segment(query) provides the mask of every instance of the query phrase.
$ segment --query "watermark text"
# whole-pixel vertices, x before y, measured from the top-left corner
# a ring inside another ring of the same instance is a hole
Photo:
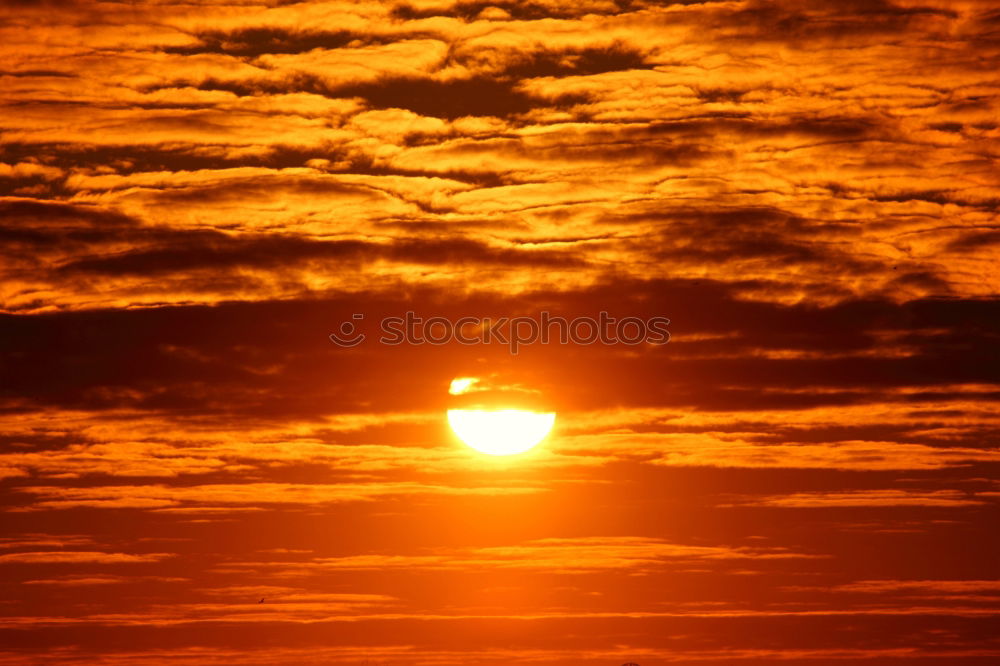
[[[523,346],[533,344],[622,345],[633,346],[646,344],[659,345],[666,344],[671,337],[667,327],[671,321],[664,317],[643,318],[632,316],[617,318],[604,311],[600,312],[596,318],[585,316],[569,319],[543,311],[538,316],[494,317],[467,316],[454,319],[441,316],[422,317],[409,310],[403,317],[385,317],[379,321],[379,343],[385,345],[443,345],[454,343],[465,345],[492,344],[507,345],[511,354],[517,354]],[[362,344],[369,336],[361,330],[365,318],[364,314],[355,313],[351,319],[343,322],[329,337],[338,346],[350,348]]]

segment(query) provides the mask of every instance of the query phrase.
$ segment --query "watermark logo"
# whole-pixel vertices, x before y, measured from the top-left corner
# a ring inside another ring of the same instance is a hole
[[[604,311],[596,317],[577,317],[571,320],[542,311],[537,318],[528,316],[508,317],[477,317],[469,316],[452,319],[440,316],[421,317],[409,310],[403,317],[385,317],[379,321],[379,344],[392,346],[403,345],[444,345],[455,342],[463,345],[494,344],[507,345],[511,354],[517,354],[522,346],[536,343],[590,345],[594,344],[635,346],[644,344],[661,345],[669,342],[670,334],[667,328],[671,320],[664,317],[641,318],[633,316],[617,318]],[[369,337],[360,330],[365,318],[364,314],[355,313],[328,337],[333,343],[346,348],[357,347]]]
[[[366,338],[366,334],[358,332],[357,327],[353,321],[343,321],[339,328],[339,334],[336,332],[330,334],[330,339],[336,344],[342,347],[354,347],[362,343]],[[356,321],[360,321],[364,319],[364,314],[354,313],[351,318]]]

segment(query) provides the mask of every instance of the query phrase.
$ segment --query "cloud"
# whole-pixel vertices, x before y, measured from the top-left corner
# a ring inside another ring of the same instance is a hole
[[[417,239],[400,239],[389,245],[352,241],[312,241],[298,237],[261,236],[248,238],[236,238],[221,234],[202,234],[199,238],[179,239],[178,245],[104,257],[84,259],[63,265],[59,270],[65,274],[94,273],[108,275],[151,275],[186,272],[193,270],[282,267],[297,262],[325,261],[341,265],[366,263],[382,259],[436,264],[487,263],[539,266],[550,263],[554,265],[573,265],[579,262],[578,258],[549,251],[525,251],[516,249],[492,248],[473,241],[454,240],[440,241]]]
[[[993,595],[1000,594],[1000,581],[990,580],[864,580],[834,587],[837,592],[875,594],[894,593],[918,597],[947,595],[982,594]]]
[[[413,482],[386,482],[329,484],[245,483],[209,484],[186,486],[146,485],[95,486],[83,487],[33,486],[21,487],[20,491],[39,498],[21,510],[41,510],[85,508],[163,510],[198,510],[204,508],[225,512],[232,508],[248,507],[254,511],[269,505],[315,506],[338,503],[371,501],[382,498],[428,495],[460,496],[518,495],[545,492],[543,488],[519,485],[489,487],[485,486],[468,487],[424,484]]]
[[[331,50],[351,45],[369,45],[395,41],[402,35],[375,35],[368,32],[334,31],[302,29],[294,30],[272,27],[243,27],[231,31],[213,30],[198,31],[195,35],[199,43],[165,49],[166,52],[187,55],[206,53],[216,53],[242,57],[256,57],[268,54],[286,54],[305,53],[316,49]]]
[[[678,467],[696,466],[762,468],[866,470],[937,469],[966,466],[979,461],[996,463],[999,459],[996,451],[973,448],[949,448],[892,441],[866,441],[826,442],[819,444],[792,443],[788,444],[758,443],[747,441],[736,433],[717,434],[659,433],[617,433],[616,432],[566,437],[558,447],[567,452],[591,452],[642,460],[655,465]]]
[[[672,563],[725,561],[734,560],[808,559],[813,556],[776,549],[746,547],[698,546],[671,543],[657,538],[641,537],[597,537],[547,538],[509,546],[492,546],[462,549],[440,549],[436,552],[413,554],[379,554],[311,558],[297,562],[245,562],[229,565],[237,569],[257,569],[275,572],[283,576],[331,571],[390,571],[397,570],[444,571],[501,570],[518,570],[560,574],[591,574],[601,572],[621,571],[636,575],[652,572]]]
[[[189,579],[177,577],[138,576],[103,575],[69,575],[54,578],[23,580],[21,584],[26,585],[36,585],[75,588],[82,587],[142,583],[148,582],[161,583],[189,582]]]
[[[232,2],[204,3],[15,2],[0,6],[2,144],[0,148],[0,467],[10,531],[0,544],[16,592],[5,596],[0,663],[356,663],[369,658],[403,664],[607,663],[612,652],[639,663],[987,661],[997,656],[990,521],[997,496],[997,201],[996,8],[987,0],[707,1],[588,0]],[[515,358],[503,345],[333,346],[327,335],[359,313],[370,337],[386,316],[537,316],[542,310],[564,316],[668,317],[668,345],[525,345]],[[531,456],[487,461],[453,441],[442,418],[452,378],[496,374],[497,383],[538,387],[558,411],[558,430]]]
[[[468,654],[461,650],[437,648],[420,649],[418,654],[413,645],[386,644],[374,642],[370,644],[355,644],[335,647],[272,647],[264,655],[261,650],[235,647],[194,647],[160,648],[141,651],[119,650],[102,654],[102,659],[112,666],[136,664],[159,666],[180,660],[197,660],[203,663],[219,664],[237,662],[257,666],[269,666],[276,663],[296,663],[310,659],[320,659],[325,663],[346,665],[367,659],[408,665],[430,660],[443,666],[458,666],[468,662]],[[936,648],[932,650],[915,650],[911,648],[792,648],[764,647],[749,649],[725,649],[705,648],[677,650],[631,643],[623,647],[642,661],[658,660],[667,663],[706,662],[720,661],[751,664],[762,660],[777,661],[857,660],[921,658],[988,659],[997,654],[994,648]],[[552,649],[542,647],[516,648],[499,646],[491,649],[486,664],[525,662],[544,664],[558,664],[561,660],[572,659],[577,663],[606,661],[606,651],[595,648],[563,647]],[[88,653],[75,649],[66,649],[46,655],[57,663],[72,663]],[[18,664],[19,656],[3,663]]]
[[[113,564],[158,562],[175,555],[167,553],[149,553],[137,554],[91,551],[75,551],[64,550],[60,551],[36,551],[9,553],[0,554],[0,564],[47,564],[51,563],[90,564]]]
[[[755,506],[785,508],[839,508],[862,507],[886,508],[897,507],[947,507],[956,508],[976,506],[986,504],[986,500],[978,497],[974,494],[955,490],[914,491],[889,489],[870,490],[792,493],[780,496],[762,496],[744,498],[729,506]]]
[[[56,547],[60,548],[87,547],[94,545],[96,541],[89,535],[62,535],[39,533],[29,533],[20,535],[0,538],[0,550],[44,547],[51,548]]]

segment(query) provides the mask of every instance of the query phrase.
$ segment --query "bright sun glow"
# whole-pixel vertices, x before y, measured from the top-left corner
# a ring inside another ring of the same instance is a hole
[[[472,448],[483,453],[493,455],[510,455],[525,452],[533,447],[546,437],[552,428],[555,420],[555,412],[536,412],[514,409],[489,410],[473,409],[454,409],[448,411],[448,421],[455,434],[465,443]]]
[[[460,377],[452,380],[449,390],[449,393],[453,395],[459,395],[470,391],[474,385],[481,381],[477,378],[473,377]]]

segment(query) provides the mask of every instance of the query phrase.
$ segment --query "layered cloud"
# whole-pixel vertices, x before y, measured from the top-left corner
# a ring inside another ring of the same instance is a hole
[[[358,663],[417,665],[878,663],[980,665],[996,658],[998,313],[998,12],[989,0],[713,1],[498,0],[224,2],[12,2],[0,7],[0,487],[3,499],[1,664]],[[540,344],[380,344],[380,321],[407,313],[449,319],[515,317],[670,318],[669,344]],[[451,380],[474,376],[534,389],[559,415],[545,445],[513,461],[486,458],[461,445],[445,428]],[[349,323],[367,338],[355,348],[335,345],[329,336]]]
[[[2,304],[10,310],[224,300],[360,289],[387,279],[452,287],[470,275],[455,262],[495,274],[480,287],[501,290],[527,264],[549,264],[574,283],[589,283],[615,266],[616,274],[758,282],[741,294],[755,300],[835,302],[867,297],[988,296],[996,290],[988,270],[997,192],[989,157],[996,140],[996,84],[981,65],[993,55],[990,12],[982,5],[903,6],[885,2],[846,6],[680,4],[672,5],[521,8],[463,4],[422,8],[323,3],[197,12],[167,5],[146,8],[129,19],[100,11],[99,30],[72,4],[45,15],[55,34],[43,49],[22,36],[40,10],[9,11],[8,113],[0,174],[15,208],[36,199],[68,200],[79,215],[129,216],[133,225],[113,244],[100,232],[67,229],[57,207],[14,212],[42,230],[20,241],[51,253],[54,275],[12,270]],[[389,241],[435,224],[437,239],[420,238],[415,254]],[[331,267],[347,260],[362,274],[352,281]],[[126,23],[135,30],[129,42],[114,36]],[[254,248],[271,242],[276,250],[264,260]],[[886,44],[886,36],[902,32],[914,37]],[[65,123],[67,104],[80,111]],[[438,271],[416,269],[429,260]]]

